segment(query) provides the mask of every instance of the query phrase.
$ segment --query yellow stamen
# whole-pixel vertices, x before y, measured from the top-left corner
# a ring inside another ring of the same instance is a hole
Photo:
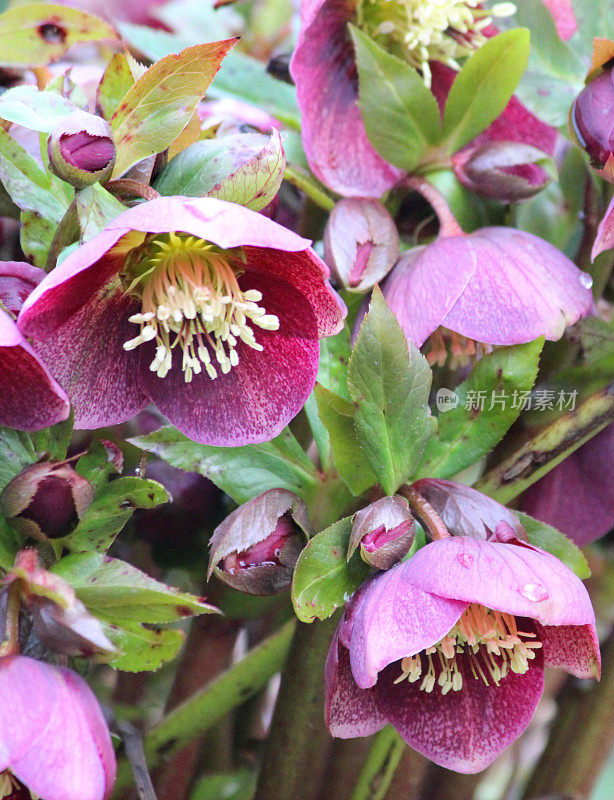
[[[391,52],[407,61],[421,72],[426,85],[430,87],[431,79],[430,61],[439,61],[454,69],[459,70],[458,60],[467,56],[486,42],[486,37],[480,32],[490,24],[492,16],[501,17],[514,15],[516,8],[511,2],[499,2],[487,11],[479,8],[480,0],[359,0],[357,12],[357,23],[369,36]]]
[[[420,653],[401,659],[401,674],[395,683],[405,680],[413,683],[423,676],[419,689],[430,693],[438,685],[443,695],[451,691],[460,691],[463,686],[463,675],[459,669],[459,657],[463,658],[469,666],[474,679],[483,681],[486,686],[493,684],[497,686],[511,671],[521,675],[528,671],[530,661],[535,658],[535,650],[543,647],[540,641],[525,641],[522,637],[536,639],[536,633],[519,632],[513,615],[489,609],[477,604],[470,604],[449,634],[437,644]],[[440,670],[437,678],[433,661],[434,654],[437,658]]]
[[[183,351],[182,366],[185,381],[189,382],[204,369],[211,379],[216,379],[219,370],[225,375],[240,362],[236,347],[239,341],[260,352],[264,348],[256,340],[252,327],[256,326],[264,330],[278,330],[280,320],[258,305],[263,295],[255,289],[241,290],[237,281],[242,269],[238,255],[221,251],[209,243],[186,234],[171,233],[154,237],[129,260],[122,276],[126,292],[138,297],[142,306],[141,312],[129,317],[130,321],[140,326],[139,335],[123,344],[124,349],[131,350],[146,342],[155,341],[157,350],[149,368],[163,379],[172,367],[173,349]]]

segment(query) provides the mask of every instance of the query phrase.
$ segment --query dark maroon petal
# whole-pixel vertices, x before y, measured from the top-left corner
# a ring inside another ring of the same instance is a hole
[[[256,339],[265,349],[260,353],[240,342],[236,347],[240,362],[226,376],[220,373],[213,381],[204,370],[187,385],[181,366],[181,355],[175,352],[173,367],[163,379],[148,369],[155,352],[155,343],[139,347],[142,352],[139,372],[141,388],[178,429],[194,440],[211,445],[236,446],[269,440],[278,434],[301,409],[314,386],[318,366],[319,346],[316,317],[308,301],[288,283],[271,275],[267,276],[248,270],[239,281],[242,289],[255,288],[263,293],[262,304],[268,313],[277,315],[281,324],[278,331],[265,331],[253,326]]]
[[[0,424],[22,430],[36,430],[51,426],[67,418],[70,411],[70,406],[65,393],[47,370],[35,351],[21,335],[10,317],[0,309]]]
[[[599,644],[594,625],[560,626],[542,626],[537,623],[537,637],[543,644],[544,665],[551,667],[560,668],[580,678],[595,678],[599,679],[601,662]]]
[[[18,314],[26,298],[45,276],[44,271],[25,262],[0,261],[0,302],[10,314]]]
[[[312,170],[329,187],[344,196],[379,197],[394,184],[402,173],[382,159],[376,152],[368,140],[357,103],[358,95],[358,78],[353,47],[346,25],[355,15],[355,3],[350,0],[327,0],[323,3],[311,4],[309,10],[303,13],[301,34],[290,65],[290,70],[297,87],[297,99],[301,111],[303,144]]]
[[[128,316],[140,310],[139,303],[123,294],[118,282],[104,287],[69,318],[66,323],[44,338],[35,338],[35,346],[54,376],[67,393],[73,405],[76,428],[97,428],[119,423],[131,418],[148,404],[147,398],[138,386],[138,353],[134,351],[126,352],[122,344],[134,338],[137,326],[128,322]]]
[[[325,720],[331,735],[341,738],[351,738],[361,736],[368,736],[380,730],[387,722],[386,718],[379,710],[375,689],[359,689],[352,676],[348,651],[339,642],[339,631],[337,629],[330,647],[325,666]]]
[[[444,697],[436,684],[433,692],[419,691],[420,681],[411,684],[406,680],[393,684],[401,673],[400,664],[393,664],[381,675],[376,688],[381,711],[409,745],[440,766],[462,773],[474,773],[484,769],[510,744],[524,731],[531,719],[543,691],[543,673],[542,660],[539,653],[523,676],[510,672],[498,685],[485,685],[481,679],[475,679],[461,657],[457,659],[463,675],[463,688],[459,691],[449,691]]]

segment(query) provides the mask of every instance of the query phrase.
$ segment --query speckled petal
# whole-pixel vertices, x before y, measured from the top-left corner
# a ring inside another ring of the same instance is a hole
[[[537,623],[537,632],[538,638],[543,644],[544,662],[546,666],[563,669],[579,678],[600,678],[601,659],[598,640],[594,625],[560,626],[542,626]]]

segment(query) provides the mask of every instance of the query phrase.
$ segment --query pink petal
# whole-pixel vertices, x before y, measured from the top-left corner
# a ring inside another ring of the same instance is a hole
[[[392,665],[382,674],[376,688],[381,710],[409,745],[440,766],[462,773],[476,773],[488,767],[499,754],[524,731],[531,719],[543,691],[543,670],[538,655],[526,673],[521,675],[510,672],[498,685],[485,685],[482,680],[475,679],[461,660],[460,665],[464,673],[463,689],[442,695],[437,685],[431,693],[419,690],[420,681],[412,684],[405,680],[395,685],[394,680],[400,676],[400,665]]]
[[[22,656],[4,658],[0,663],[0,727],[2,734],[0,763],[4,764],[34,793],[48,800],[102,800],[109,795],[115,778],[115,758],[108,729],[96,698],[81,678],[73,672]]]
[[[142,349],[139,385],[148,396],[179,430],[200,443],[228,446],[235,446],[272,439],[301,410],[314,385],[318,367],[319,349],[316,318],[307,300],[288,283],[278,278],[247,270],[239,283],[244,288],[255,288],[261,291],[266,312],[278,315],[280,323],[279,331],[265,331],[253,326],[256,339],[265,349],[259,353],[240,342],[237,347],[240,362],[226,375],[220,374],[213,380],[204,372],[194,376],[190,384],[185,383],[179,354],[175,353],[174,365],[164,379],[149,370],[155,349],[154,343]]]
[[[387,163],[373,148],[367,137],[358,104],[358,79],[353,48],[346,23],[354,18],[356,5],[352,0],[327,0],[323,2],[310,3],[303,16],[299,41],[291,61],[290,70],[297,87],[297,99],[301,111],[303,144],[311,169],[322,182],[334,191],[344,196],[379,197],[396,183],[402,172]]]
[[[45,276],[45,272],[41,269],[32,266],[25,262],[0,262],[0,301],[6,310],[13,314],[18,314],[24,301],[31,292]]]
[[[425,592],[478,604],[518,616],[533,619],[544,625],[594,625],[594,614],[588,593],[579,578],[567,567],[555,557],[535,547],[482,541],[463,537],[452,537],[430,543],[415,554],[404,566],[412,583]]]
[[[602,252],[614,247],[614,197],[609,205],[604,217],[599,225],[597,235],[591,253],[591,259],[594,260]]]
[[[415,556],[410,561],[401,563],[373,579],[357,602],[353,610],[350,646],[351,665],[354,678],[359,687],[366,689],[375,685],[379,672],[389,664],[406,656],[412,655],[438,642],[451,630],[467,607],[468,603],[454,598],[441,597],[415,587],[408,568]]]
[[[98,294],[74,313],[65,324],[56,329],[53,333],[35,341],[36,348],[55,377],[71,399],[74,411],[76,428],[96,428],[119,423],[131,418],[148,404],[147,398],[138,385],[138,350],[126,352],[122,344],[138,334],[138,326],[128,322],[128,316],[141,308],[133,299],[125,296],[116,284],[101,288]]]
[[[336,630],[327,658],[325,669],[325,720],[331,735],[341,738],[350,738],[370,735],[381,729],[387,721],[384,715],[379,711],[375,689],[359,689],[352,676],[348,651],[339,642],[339,634]]]
[[[599,679],[601,660],[599,644],[594,625],[560,626],[542,626],[537,624],[537,638],[542,642],[543,648],[544,664],[550,667],[563,669],[579,678],[595,678]]]
[[[65,393],[49,372],[37,354],[20,333],[16,325],[6,313],[0,309],[0,424],[21,430],[36,430],[51,426],[67,418],[70,412],[70,404]]]
[[[568,40],[574,34],[577,29],[577,23],[572,5],[571,0],[543,0],[544,4],[553,16],[559,37],[564,40]]]
[[[567,326],[573,324],[592,310],[593,302],[589,279],[565,256],[549,243],[531,234],[507,228],[485,228],[464,237],[449,238],[450,260],[447,271],[452,273],[458,260],[467,258],[467,250],[475,260],[476,269],[464,292],[443,318],[442,325],[473,340],[495,345],[508,345],[531,341],[543,335],[550,340],[559,340]]]

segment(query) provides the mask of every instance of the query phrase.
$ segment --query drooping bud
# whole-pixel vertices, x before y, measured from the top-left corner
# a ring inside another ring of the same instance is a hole
[[[92,485],[65,462],[42,462],[26,468],[7,485],[0,495],[0,509],[12,526],[22,534],[40,540],[59,538],[69,533],[81,518],[93,499],[95,491]]]
[[[515,202],[533,197],[548,185],[554,175],[555,169],[552,160],[543,152],[536,148],[521,142],[505,141],[493,141],[469,152],[461,151],[454,156],[454,167],[457,178],[468,189],[479,196],[501,202]]]
[[[414,540],[415,522],[406,501],[397,495],[390,497],[385,497],[358,511],[355,515],[348,549],[347,558],[348,562],[358,546],[363,561],[380,570],[388,569],[401,560],[409,551]]]
[[[304,506],[293,493],[285,490],[273,489],[247,502],[231,513],[215,531],[210,541],[211,553],[208,577],[215,571],[218,578],[234,588],[250,594],[265,595],[278,593],[290,587],[294,566],[306,540],[303,531],[306,525]]]
[[[386,208],[376,200],[362,199],[344,199],[337,203],[330,215],[324,235],[325,259],[337,281],[349,290],[362,292],[370,288],[388,273],[398,258],[399,254],[399,237],[395,223]]]
[[[109,123],[100,117],[83,112],[70,115],[58,124],[51,134],[48,143],[48,153],[52,169],[56,175],[76,188],[80,189],[106,179],[111,176],[116,158],[116,150]]]
[[[614,68],[610,67],[599,74],[582,90],[572,105],[569,117],[569,125],[571,133],[590,156],[592,166],[601,172],[602,177],[614,183]]]

